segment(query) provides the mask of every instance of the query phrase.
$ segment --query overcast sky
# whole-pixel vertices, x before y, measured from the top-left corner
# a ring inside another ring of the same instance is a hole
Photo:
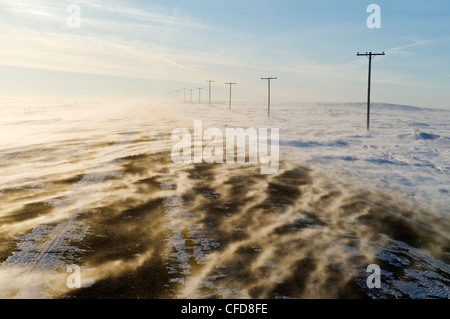
[[[98,1],[0,0],[0,94],[7,95],[86,98],[97,97],[144,96],[163,97],[171,90],[186,88],[207,88],[206,80],[214,80],[214,99],[226,101],[228,88],[224,82],[238,82],[233,89],[236,100],[265,101],[267,84],[260,77],[275,76],[279,79],[273,82],[273,101],[328,101],[333,102],[366,101],[368,58],[355,56],[357,52],[385,52],[386,56],[375,58],[373,62],[373,88],[372,97],[373,101],[450,109],[450,8],[448,0],[385,0],[362,1],[350,0],[177,0],[124,1],[120,0]],[[381,7],[381,28],[368,29],[366,21],[371,13],[366,12],[367,6],[373,3]],[[81,28],[70,28],[67,21],[75,15],[67,9],[72,3],[80,7]]]

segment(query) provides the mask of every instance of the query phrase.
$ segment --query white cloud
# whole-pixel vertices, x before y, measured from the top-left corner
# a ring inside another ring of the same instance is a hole
[[[450,41],[450,38],[447,37],[443,38],[439,38],[424,40],[417,40],[413,39],[409,40],[413,43],[405,45],[386,49],[385,51],[390,53],[388,54],[411,54],[411,51],[405,49],[409,49],[419,47],[427,47],[432,45],[446,42]]]
[[[16,23],[4,20],[0,24],[2,31],[0,38],[2,45],[0,65],[26,67],[62,71],[131,77],[146,78],[185,79],[187,72],[199,72],[194,65],[205,59],[210,63],[216,63],[220,61],[196,52],[180,48],[176,43],[170,45],[174,34],[181,29],[187,34],[209,29],[206,25],[178,16],[128,7],[116,2],[109,2],[105,5],[90,1],[79,1],[80,5],[84,5],[99,10],[90,16],[87,9],[82,10],[82,29],[67,29],[65,22],[68,13],[61,10],[61,3],[56,7],[52,7],[49,1],[22,1],[12,3],[2,4],[3,15],[19,15]],[[60,28],[52,27],[59,22]],[[158,44],[166,40],[169,44]],[[119,15],[112,17],[111,13]]]
[[[325,66],[298,62],[298,58],[286,62],[279,58],[271,59],[261,54],[261,49],[266,46],[265,40],[253,36],[244,32],[232,32],[210,26],[176,12],[168,12],[159,7],[146,5],[145,9],[131,7],[120,1],[99,2],[95,1],[77,1],[81,6],[82,29],[68,29],[65,22],[68,15],[64,7],[73,1],[57,3],[45,0],[35,1],[20,0],[2,6],[6,13],[19,15],[21,19],[6,20],[0,21],[3,32],[0,36],[3,48],[0,58],[0,64],[10,66],[24,67],[71,72],[129,77],[189,81],[219,70],[225,73],[230,73],[238,70],[243,73],[251,71],[270,69],[274,71],[313,74],[332,74],[338,76],[342,73],[339,66]],[[278,54],[276,48],[270,48],[268,55]],[[300,66],[292,70],[292,63]]]

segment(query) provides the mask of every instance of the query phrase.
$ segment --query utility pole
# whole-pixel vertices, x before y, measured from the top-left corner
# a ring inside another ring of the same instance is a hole
[[[271,80],[275,80],[278,78],[276,77],[270,77],[266,78],[260,78],[263,80],[268,80],[268,117],[270,117],[270,110],[271,94]]]
[[[384,52],[380,53],[372,53],[372,52],[361,54],[358,51],[357,56],[367,56],[369,59],[368,81],[368,87],[367,106],[367,131],[369,131],[370,127],[370,112],[371,84],[371,68],[372,60],[375,56],[384,55],[386,54]]]
[[[232,85],[236,85],[238,83],[234,83],[230,82],[228,83],[224,83],[230,86],[230,90],[229,103],[229,111],[231,111],[231,98],[232,94],[231,96],[232,90]]]
[[[205,81],[209,83],[209,106],[211,106],[211,83],[216,81],[210,80]]]
[[[184,102],[186,102],[186,92],[187,88],[183,88],[184,92]]]
[[[189,89],[191,94],[190,93],[191,97],[191,104],[193,101],[193,90],[195,89]]]
[[[204,88],[197,88],[199,91],[199,104],[201,104],[201,90]]]

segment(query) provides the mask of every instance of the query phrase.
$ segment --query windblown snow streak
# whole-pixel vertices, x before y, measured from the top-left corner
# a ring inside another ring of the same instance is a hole
[[[18,143],[4,142],[0,155],[2,178],[0,186],[0,297],[6,298],[360,298],[450,298],[450,240],[448,215],[425,203],[421,204],[407,196],[399,197],[400,192],[375,191],[373,187],[338,178],[331,171],[291,157],[282,160],[277,174],[261,176],[258,164],[176,164],[171,161],[170,133],[177,127],[191,127],[193,123],[158,105],[120,101],[113,105],[79,105],[30,113],[19,112],[2,119],[2,130],[23,128]],[[387,144],[377,144],[375,135],[363,138],[374,141],[367,148],[372,151],[365,161],[360,154],[344,153],[341,149],[352,149],[354,141],[350,136],[336,136],[333,141],[301,135],[293,139],[291,130],[284,137],[286,149],[302,149],[307,156],[308,150],[329,149],[321,159],[354,163],[364,161],[376,167],[396,166],[401,157],[385,158],[375,149]],[[398,140],[439,143],[445,142],[445,130],[438,131],[397,133]],[[371,264],[378,264],[382,270],[381,289],[368,289],[366,267]],[[73,290],[66,285],[67,265],[81,266],[81,287]],[[417,162],[428,160],[436,166],[441,160],[421,157]],[[261,127],[275,127],[280,118],[266,123]],[[228,125],[241,125],[228,117]],[[329,107],[336,113],[347,111]],[[427,127],[423,121],[413,126]]]

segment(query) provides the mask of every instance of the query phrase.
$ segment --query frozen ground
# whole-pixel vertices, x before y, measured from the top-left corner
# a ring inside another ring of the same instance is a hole
[[[369,298],[448,298],[450,294],[448,191],[448,112],[387,105],[374,105],[372,131],[365,132],[365,104],[273,104],[272,117],[268,120],[264,103],[237,103],[229,113],[227,103],[216,103],[212,106],[166,101],[82,101],[1,99],[0,111],[0,298],[11,298]],[[259,174],[259,165],[221,164],[176,164],[171,159],[171,132],[178,127],[192,129],[194,120],[204,120],[203,127],[233,127],[280,128],[281,159],[279,172],[268,176]],[[382,288],[368,290],[366,267],[375,263],[382,268]],[[67,266],[78,265],[81,270],[81,288],[74,289],[67,286]]]
[[[284,151],[281,159],[290,159],[300,164],[325,169],[328,174],[335,174],[355,184],[359,183],[367,187],[377,187],[390,191],[399,192],[399,196],[405,196],[433,206],[444,214],[450,214],[450,111],[380,103],[371,103],[371,130],[366,132],[366,103],[272,103],[270,120],[267,116],[267,103],[235,102],[232,106],[232,112],[228,111],[228,102],[213,102],[211,107],[205,104],[171,103],[175,109],[193,119],[204,120],[204,127],[230,127],[280,128],[280,145]]]

